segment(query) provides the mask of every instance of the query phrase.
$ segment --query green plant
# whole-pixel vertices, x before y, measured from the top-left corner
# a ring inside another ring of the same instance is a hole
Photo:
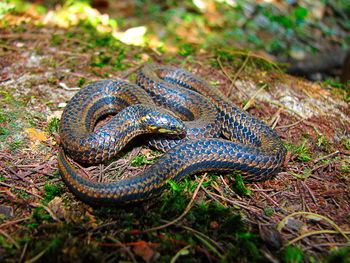
[[[264,208],[263,206],[263,210],[266,216],[270,216],[269,217],[273,215],[275,212],[274,208],[269,206],[265,206]]]
[[[297,155],[297,159],[300,161],[305,162],[312,160],[312,157],[310,153],[308,153],[308,151],[309,147],[306,144],[307,140],[305,139],[303,142],[296,146],[292,144],[286,144],[287,149],[293,151],[293,154],[296,155]]]
[[[243,178],[239,173],[233,172],[232,174],[235,179],[233,186],[232,184],[232,189],[239,195],[250,195],[251,193],[250,189],[245,186],[245,183]]]
[[[78,88],[79,87],[83,87],[87,80],[86,78],[82,77],[81,79],[80,77],[77,83]]]
[[[186,57],[190,55],[195,52],[194,46],[188,43],[184,43],[186,44],[181,45],[179,50],[179,54],[182,56]]]
[[[136,156],[130,163],[131,166],[136,167],[140,167],[146,164],[153,164],[155,160],[154,159],[150,160],[148,160],[146,156],[142,155],[138,156]]]
[[[197,187],[198,183],[190,179],[188,175],[182,179],[178,183],[172,180],[168,180],[167,182],[170,188],[169,190],[164,192],[162,196],[163,201],[159,209],[161,214],[178,215],[179,211],[183,211],[189,203],[190,199],[190,195]]]
[[[56,196],[60,196],[61,195],[60,188],[58,185],[46,184],[45,183],[44,190],[44,198],[45,202],[48,202],[55,198]]]
[[[53,133],[57,133],[59,129],[59,121],[60,121],[57,117],[53,117],[48,124],[47,129],[47,131]]]
[[[25,142],[24,142],[19,138],[14,139],[11,143],[10,141],[9,147],[10,152],[11,151],[15,151],[25,146]]]
[[[283,259],[285,263],[301,263],[303,258],[303,253],[301,248],[290,246],[288,246],[284,249],[283,254]]]
[[[339,248],[332,249],[331,253],[326,259],[326,263],[336,263],[340,262],[345,263],[350,263],[350,247],[344,247],[337,249]]]
[[[33,210],[33,214],[32,218],[34,219],[39,223],[43,221],[51,221],[51,217],[45,209],[41,207],[38,207]],[[34,224],[35,224],[35,222],[31,223]]]

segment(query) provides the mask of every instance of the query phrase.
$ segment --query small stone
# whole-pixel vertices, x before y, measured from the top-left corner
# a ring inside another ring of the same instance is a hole
[[[13,216],[13,208],[10,206],[0,205],[0,216],[2,216],[2,215],[6,217],[7,218],[9,218]]]

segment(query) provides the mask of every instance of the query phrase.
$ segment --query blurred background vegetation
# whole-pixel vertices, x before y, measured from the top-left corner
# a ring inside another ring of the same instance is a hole
[[[20,0],[8,0],[0,3],[0,10],[1,26],[13,23],[21,23],[21,21],[11,21],[10,13],[23,13],[23,19],[35,18],[37,23],[62,27],[72,27],[83,24],[92,27],[101,32],[109,32],[117,39],[128,44],[151,47],[159,52],[177,52],[182,55],[187,56],[194,52],[205,52],[222,48],[241,48],[253,50],[275,61],[292,64],[300,60],[308,60],[310,56],[326,54],[333,59],[320,63],[325,64],[333,63],[331,67],[338,67],[343,63],[350,38],[348,32],[350,32],[350,5],[348,0],[319,1],[305,0],[296,1],[292,0],[287,1],[267,0],[254,1],[246,0],[186,0],[178,1],[172,0],[160,1],[142,0],[120,1],[94,0],[87,1],[41,0],[24,1]]]

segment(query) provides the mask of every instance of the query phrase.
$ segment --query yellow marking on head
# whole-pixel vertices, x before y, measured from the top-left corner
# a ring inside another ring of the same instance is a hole
[[[158,131],[161,133],[168,133],[172,131],[169,130],[164,128],[160,128]]]

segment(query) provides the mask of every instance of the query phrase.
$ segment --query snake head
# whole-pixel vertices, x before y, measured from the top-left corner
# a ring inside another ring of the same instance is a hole
[[[186,135],[186,129],[184,124],[180,118],[170,111],[163,108],[156,107],[146,113],[142,118],[142,123],[145,130],[149,133],[163,133],[175,135]]]

